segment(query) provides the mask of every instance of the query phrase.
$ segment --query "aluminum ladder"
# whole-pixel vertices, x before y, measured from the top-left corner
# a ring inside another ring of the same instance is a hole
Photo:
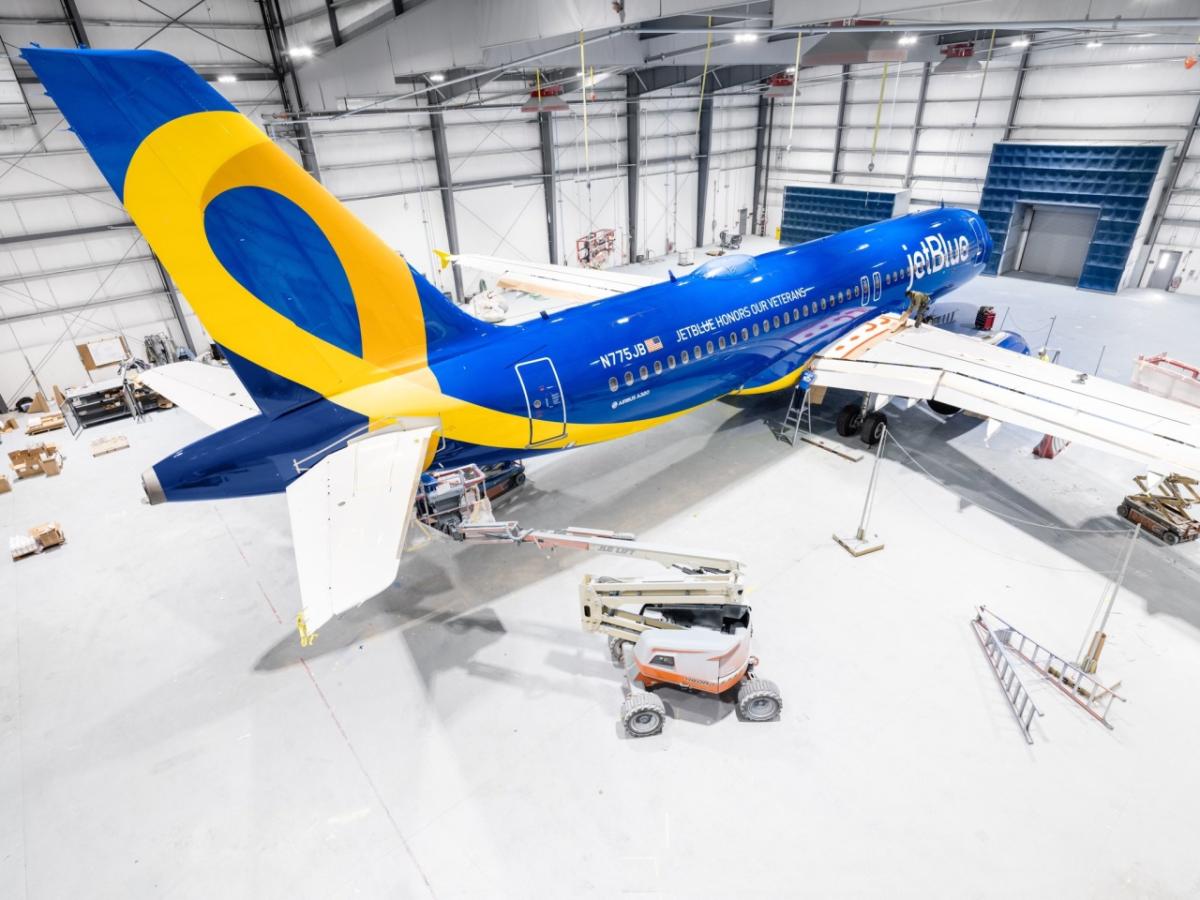
[[[1114,701],[1127,702],[1115,692],[1120,682],[1107,687],[1076,664],[1053,652],[984,607],[979,607],[979,620],[986,614],[1002,626],[992,631],[996,638],[1086,712],[1111,731],[1114,726],[1106,719]]]
[[[790,401],[780,433],[780,438],[789,441],[794,448],[800,438],[802,424],[807,417],[807,430],[811,435],[812,429],[812,413],[807,390],[797,383]],[[790,437],[787,432],[791,429]]]
[[[1034,715],[1043,716],[1042,710],[1038,709],[1020,677],[1007,650],[1007,644],[984,622],[981,609],[980,614],[971,622],[973,630],[997,678],[1007,702],[1016,719],[1027,744],[1033,744],[1031,728]]]

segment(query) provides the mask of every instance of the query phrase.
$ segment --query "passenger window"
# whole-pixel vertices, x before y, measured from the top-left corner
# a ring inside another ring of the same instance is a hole
[[[723,350],[726,348],[726,340],[724,336],[718,337],[718,349]]]
[[[627,370],[624,374],[624,381],[627,386],[632,386],[634,383],[634,376],[632,372]]]
[[[826,310],[826,302],[824,298],[822,298],[821,302],[821,306],[822,310]]]
[[[729,342],[731,346],[735,346],[738,341],[738,336],[736,331],[730,334],[729,338]]]
[[[714,347],[713,342],[710,340],[706,342],[706,351],[710,356],[714,351]]]
[[[857,284],[853,290],[854,296],[859,298],[860,294],[860,288]]]
[[[743,328],[741,331],[742,340],[749,340],[749,332],[747,328]]]
[[[676,366],[676,360],[674,354],[668,356],[667,361],[667,365],[668,369],[673,370]]]
[[[702,354],[700,346],[696,345],[693,349],[693,355],[696,360],[702,359]]]
[[[807,304],[805,304],[802,309],[803,314],[806,318],[809,314],[809,308]]]
[[[843,298],[843,292],[839,291],[837,297],[840,302]]]
[[[769,333],[771,327],[771,323],[768,319],[764,319],[762,325],[763,333]]]
[[[760,328],[758,323],[754,323],[752,327],[752,332],[753,336],[757,337],[760,332]]]
[[[778,315],[773,317],[773,326],[777,329],[779,328],[781,323]]]
[[[690,360],[688,351],[686,349],[681,351],[681,360],[682,364],[688,364]]]
[[[641,365],[639,369],[639,375],[642,380],[648,379],[649,375],[648,369],[645,365]]]
[[[783,321],[785,325],[790,323],[791,319],[791,315],[790,311],[786,311],[783,317]]]
[[[885,284],[890,285],[892,280],[891,274],[890,272],[885,274]]]
[[[661,361],[656,360],[653,365],[655,375],[661,375],[663,371],[663,367]]]
[[[610,391],[614,392],[618,390],[618,381],[616,377],[610,377],[609,382]]]

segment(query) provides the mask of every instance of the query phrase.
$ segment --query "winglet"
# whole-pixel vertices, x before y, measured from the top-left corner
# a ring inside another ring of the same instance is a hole
[[[440,263],[440,267],[443,271],[452,263],[452,254],[446,251],[434,249],[433,252],[437,257]]]

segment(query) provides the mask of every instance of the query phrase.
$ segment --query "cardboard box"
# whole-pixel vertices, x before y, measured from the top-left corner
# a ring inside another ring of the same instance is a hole
[[[64,415],[60,414],[45,414],[38,417],[32,417],[28,420],[26,430],[26,435],[34,435],[64,428],[66,424]]]
[[[8,454],[13,469],[18,479],[22,479],[43,474],[58,475],[61,471],[63,460],[55,444],[38,443],[21,450],[12,451]]]
[[[19,424],[15,418],[8,418],[3,421],[3,423],[0,427],[0,432],[5,433],[18,430],[19,428]]]
[[[39,390],[35,395],[32,403],[26,412],[31,414],[46,413],[50,411],[49,405],[44,394]]]
[[[29,534],[42,550],[65,543],[65,536],[59,523],[55,522],[39,524],[30,529]]]
[[[7,477],[3,475],[0,475],[0,494],[11,492],[11,485]]]
[[[62,458],[56,455],[55,456],[44,458],[40,462],[43,473],[48,476],[55,476],[60,474],[62,469]]]

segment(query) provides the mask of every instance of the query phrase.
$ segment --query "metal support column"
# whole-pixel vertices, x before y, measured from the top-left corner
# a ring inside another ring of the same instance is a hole
[[[163,284],[169,302],[175,318],[179,326],[188,349],[195,355],[197,350],[173,283],[168,273],[157,256],[153,256],[153,261]]]
[[[1145,246],[1151,249],[1156,242],[1165,219],[1167,210],[1178,184],[1182,169],[1191,151],[1200,122],[1200,99],[1198,101],[1187,131],[1175,158],[1169,175],[1157,202],[1151,226],[1148,231]]]
[[[550,112],[538,112],[538,118],[543,184],[548,240],[549,259],[551,264],[559,264],[556,171],[552,120]]]
[[[430,113],[430,121],[433,140],[438,186],[442,201],[448,248],[451,254],[459,254],[459,245],[453,189],[443,117],[439,110]],[[460,303],[465,301],[465,295],[460,267],[455,262],[452,267],[455,300]]]
[[[842,66],[842,73],[835,129],[835,139],[830,176],[830,184],[836,184],[840,168],[843,138],[842,134],[845,120],[845,114],[851,66],[847,64]]]
[[[710,166],[713,108],[713,101],[710,95],[701,100],[699,119],[697,163],[697,213],[695,243],[697,247],[705,245],[705,228],[707,191]]]
[[[301,115],[304,111],[304,104],[300,86],[291,57],[287,51],[287,39],[279,0],[264,0],[260,3],[262,16],[282,105],[291,118],[293,129],[292,136],[300,153],[302,166],[317,180],[321,180],[319,165],[308,122]],[[289,95],[289,83],[294,99]]]
[[[640,108],[638,79],[636,74],[629,74],[626,80],[626,160],[628,233],[629,249],[627,262],[636,262],[638,241],[638,210],[640,179]]]
[[[1032,40],[1025,46],[1018,65],[1012,93],[1006,117],[1006,122],[1002,140],[1006,141],[1010,139],[1014,126],[1016,114],[1019,103],[1030,56],[1032,45]]]
[[[903,184],[905,188],[911,187],[915,166],[915,160],[918,149],[929,80],[933,63],[925,62],[923,67],[915,112],[911,146],[907,161],[905,178]]]
[[[767,155],[766,148],[767,140],[768,114],[772,100],[761,94],[758,101],[756,128],[755,153],[751,225],[751,234],[757,234],[760,211],[760,193],[763,188],[763,182],[764,162]]]
[[[80,14],[75,0],[60,0],[68,28],[77,47],[84,48],[90,46],[82,18]]]
[[[335,47],[340,46],[343,42],[337,18],[336,8],[334,0],[326,0],[326,5],[329,25],[332,40]]]

